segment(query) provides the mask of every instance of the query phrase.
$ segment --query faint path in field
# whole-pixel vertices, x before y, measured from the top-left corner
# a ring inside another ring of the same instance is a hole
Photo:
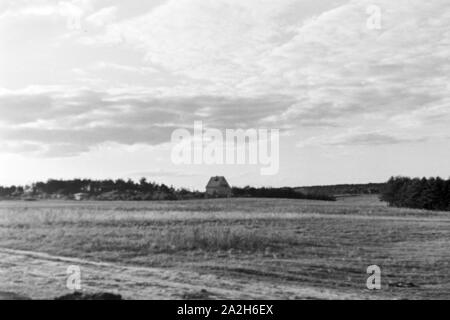
[[[256,282],[251,279],[244,282],[212,275],[204,275],[189,271],[180,271],[169,269],[125,266],[109,263],[102,263],[73,258],[59,257],[42,253],[5,249],[0,249],[0,292],[11,292],[27,296],[34,299],[51,299],[71,292],[66,288],[67,266],[76,265],[80,267],[82,272],[82,291],[91,293],[103,291],[120,294],[126,299],[181,299],[186,296],[217,299],[359,299],[361,295],[317,288],[278,284],[270,282]]]

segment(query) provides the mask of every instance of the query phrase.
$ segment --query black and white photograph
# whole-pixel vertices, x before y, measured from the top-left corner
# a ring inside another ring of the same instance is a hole
[[[284,310],[277,302],[297,303],[307,300],[450,300],[450,0],[0,0],[0,300],[138,300],[174,303],[164,312],[179,319],[274,317]]]

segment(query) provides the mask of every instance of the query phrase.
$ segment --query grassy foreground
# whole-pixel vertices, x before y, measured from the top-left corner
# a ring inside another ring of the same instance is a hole
[[[183,269],[252,281],[260,280],[292,283],[366,294],[366,267],[376,264],[382,268],[382,291],[371,293],[396,298],[450,298],[450,217],[449,213],[389,208],[372,196],[339,199],[336,203],[299,200],[245,199],[201,200],[173,202],[69,202],[65,201],[21,202],[0,201],[0,247],[5,248],[45,252],[51,254],[124,264]]]

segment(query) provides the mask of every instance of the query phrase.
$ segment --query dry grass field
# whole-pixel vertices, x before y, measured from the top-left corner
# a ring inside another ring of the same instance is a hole
[[[0,292],[13,290],[32,297],[49,298],[60,293],[49,290],[53,269],[68,263],[89,261],[89,273],[102,268],[103,273],[91,273],[90,289],[96,289],[95,283],[108,283],[114,279],[113,290],[130,298],[221,298],[254,297],[292,299],[307,298],[419,299],[450,298],[450,213],[389,208],[374,196],[341,198],[337,202],[261,199],[232,199],[170,202],[18,202],[4,201],[0,203]],[[366,268],[370,265],[379,265],[382,271],[382,289],[378,291],[366,290]],[[25,253],[12,257],[18,250],[43,253],[60,258],[57,266],[52,258],[41,258],[54,264],[37,265],[36,261],[40,256]],[[172,271],[179,272],[165,288],[158,274]],[[186,281],[191,276],[192,286],[177,287],[173,283]],[[228,286],[240,290],[219,291]],[[47,282],[41,279],[37,288],[38,277],[48,277]],[[147,295],[144,287],[154,285]],[[213,295],[214,289],[222,294]]]

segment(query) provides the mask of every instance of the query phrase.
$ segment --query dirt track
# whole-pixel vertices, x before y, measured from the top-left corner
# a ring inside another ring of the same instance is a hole
[[[76,265],[80,267],[82,272],[82,291],[89,292],[108,292],[120,294],[126,299],[181,299],[185,298],[212,299],[357,299],[359,295],[307,287],[282,285],[268,282],[238,281],[210,275],[201,275],[197,273],[167,269],[125,266],[108,263],[101,263],[72,258],[53,256],[41,253],[4,249],[0,249],[0,292],[10,292],[26,296],[35,299],[51,299],[71,292],[66,288],[67,266]]]

